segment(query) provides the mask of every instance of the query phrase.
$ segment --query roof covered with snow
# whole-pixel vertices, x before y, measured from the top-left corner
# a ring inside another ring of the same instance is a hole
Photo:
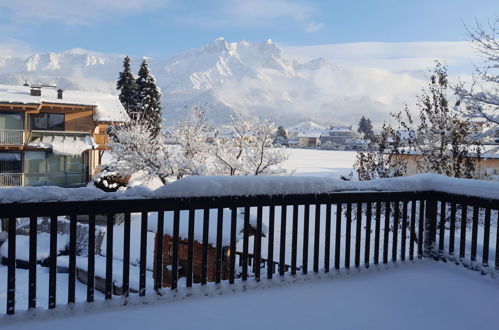
[[[320,138],[322,134],[322,132],[320,131],[305,131],[303,132],[299,132],[297,136],[299,138]]]
[[[301,122],[295,125],[288,128],[288,131],[294,131],[313,130],[323,130],[326,128],[314,122],[310,121],[304,121],[306,122]]]
[[[63,99],[57,99],[57,92],[55,88],[41,88],[41,96],[32,96],[30,93],[30,87],[24,86],[4,85],[0,84],[0,103],[35,105],[46,104],[58,104],[86,106],[90,106],[95,107],[94,119],[97,121],[108,122],[127,122],[129,118],[118,97],[114,95],[102,93],[94,92],[74,91],[68,90],[63,91]]]

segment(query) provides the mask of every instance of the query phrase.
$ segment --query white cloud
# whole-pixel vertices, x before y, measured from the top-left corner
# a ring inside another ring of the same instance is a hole
[[[306,25],[305,30],[307,32],[315,32],[323,28],[326,25],[323,23],[311,22]]]
[[[473,65],[482,62],[468,41],[458,42],[411,42],[395,43],[369,42],[319,45],[311,46],[281,46],[284,52],[290,57],[302,61],[306,61],[321,57],[329,60],[336,65],[344,67],[361,67],[382,68],[394,72],[401,72],[426,70],[434,65],[434,60],[439,60],[448,65],[451,72],[471,72]]]
[[[32,53],[31,47],[27,44],[23,42],[17,40],[11,39],[6,39],[0,38],[0,57],[12,56],[13,57],[21,57],[26,56]]]
[[[169,1],[159,0],[58,0],[45,0],[41,1],[23,0],[0,0],[0,8],[4,8],[10,11],[10,18],[18,21],[33,22],[54,21],[70,25],[88,25],[109,17],[108,15],[125,15],[148,11],[165,5]]]

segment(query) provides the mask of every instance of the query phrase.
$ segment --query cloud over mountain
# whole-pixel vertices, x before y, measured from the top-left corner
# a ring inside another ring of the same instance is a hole
[[[311,120],[326,125],[332,123],[356,123],[363,114],[379,123],[386,119],[389,112],[401,110],[405,102],[414,103],[414,97],[425,83],[426,73],[413,64],[408,71],[393,70],[365,65],[356,66],[332,59],[316,58],[309,61],[303,50],[291,49],[291,53],[300,53],[303,60],[299,62],[288,58],[278,46],[270,39],[263,42],[228,42],[221,37],[204,47],[187,51],[166,59],[148,59],[164,96],[162,101],[166,108],[165,117],[170,121],[180,118],[186,106],[200,105],[206,108],[210,121],[222,124],[228,122],[228,115],[234,111],[270,117],[285,125],[291,125],[299,121]],[[115,93],[115,80],[121,68],[123,55],[103,54],[77,49],[59,53],[33,54],[28,56],[0,55],[0,83],[21,84],[25,81],[54,83],[63,88],[100,91]],[[136,68],[142,59],[134,57],[133,62]],[[338,49],[338,54],[346,58],[345,49]]]

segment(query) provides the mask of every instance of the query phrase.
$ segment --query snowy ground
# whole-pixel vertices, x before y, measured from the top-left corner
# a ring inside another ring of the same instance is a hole
[[[119,320],[129,327],[116,324],[124,329],[142,326],[149,328],[160,318],[167,318],[169,324],[179,324],[198,329],[202,323],[210,328],[228,328],[239,322],[237,328],[274,328],[325,327],[329,324],[335,328],[378,328],[409,329],[413,326],[431,328],[428,318],[437,318],[435,310],[440,309],[434,328],[456,324],[455,329],[466,329],[494,318],[496,325],[498,316],[489,313],[488,308],[499,302],[499,286],[467,270],[436,263],[419,263],[384,272],[336,279],[290,286],[286,289],[271,289],[267,291],[225,296],[208,302],[204,299],[173,303],[167,306],[163,304],[134,309],[127,309],[128,313],[112,312],[96,315],[96,322],[102,322],[103,326],[110,325],[104,319]],[[348,176],[356,157],[356,152],[297,149],[289,149],[290,158],[283,165],[290,173],[302,176],[333,177]],[[28,270],[17,269],[16,310],[21,311],[27,307]],[[93,322],[94,316],[77,316],[84,322],[74,322],[74,318],[67,318],[30,325],[29,329],[58,328],[69,325],[76,330],[74,323],[85,324],[98,324]],[[38,305],[42,310],[47,307],[48,281],[47,268],[38,267]],[[58,274],[57,304],[65,304],[67,292],[67,274]],[[292,208],[287,211],[286,244],[285,263],[290,264]],[[121,242],[117,238],[122,236],[122,228],[114,227],[115,258],[120,259]],[[86,288],[84,284],[77,282],[76,301],[86,301]],[[299,207],[298,245],[300,252],[302,244],[303,207]],[[134,236],[132,240],[132,260],[137,259],[139,238]],[[136,287],[138,276],[137,265],[133,263],[131,277],[132,287]],[[344,261],[345,226],[341,228],[341,265]],[[152,257],[154,234],[148,236],[148,258]],[[152,293],[152,273],[147,271],[147,294]],[[309,269],[312,269],[313,238],[309,242]],[[324,256],[324,232],[320,236],[320,261]],[[325,206],[321,205],[320,228],[325,226]],[[0,290],[0,308],[5,307],[6,290]],[[121,283],[121,266],[114,269],[115,281]],[[132,220],[132,234],[137,236],[140,223]],[[425,294],[431,294],[431,303],[420,308]],[[280,228],[280,207],[276,207],[276,231]],[[266,256],[268,242],[265,237],[262,241],[262,257]],[[0,280],[6,278],[6,267],[0,265]],[[278,256],[279,238],[274,239],[274,255]],[[365,217],[363,217],[362,248],[365,244]],[[496,237],[497,225],[493,223],[490,237]],[[351,317],[355,310],[366,316],[362,318]],[[180,233],[187,232],[186,224],[182,221]],[[493,238],[490,253],[492,259],[495,255]],[[311,221],[309,233],[313,234],[315,221]],[[474,316],[462,321],[464,312]],[[352,239],[351,262],[353,266],[354,247]],[[102,300],[102,294],[96,291],[96,300]],[[186,324],[186,315],[196,316]],[[482,247],[479,243],[477,255],[482,256]],[[329,262],[333,265],[334,254],[332,249]],[[462,305],[457,297],[464,297],[466,304]],[[310,214],[315,215],[315,206],[310,206]],[[331,238],[335,237],[335,227],[333,222]],[[267,217],[268,208],[264,208],[265,226]],[[472,306],[472,297],[481,302]],[[478,237],[483,237],[482,227],[479,227]],[[232,308],[237,305],[250,306],[247,308]],[[201,221],[196,221],[196,229],[200,229]],[[371,247],[374,247],[374,235],[371,235]],[[391,315],[402,315],[394,321]],[[498,219],[495,210],[491,219]],[[364,250],[361,249],[361,260],[364,260]],[[376,303],[380,296],[384,304]],[[296,318],[283,317],[287,315],[297,315]],[[458,247],[458,231],[456,237],[456,250]],[[256,210],[251,208],[252,215],[256,215]],[[335,208],[331,214],[335,220]],[[448,231],[446,231],[446,243],[448,243]],[[301,264],[301,252],[297,261]],[[255,320],[250,319],[251,315],[256,315]],[[240,241],[237,250],[242,249]],[[226,225],[231,224],[227,217]],[[352,226],[353,239],[355,226]],[[469,231],[467,239],[472,237]],[[370,257],[372,263],[373,256],[372,251]],[[179,286],[186,285],[182,281]]]
[[[331,176],[337,178],[341,176],[348,176],[353,170],[353,165],[355,161],[357,153],[354,151],[334,151],[326,150],[304,149],[294,149],[290,148],[286,150],[289,154],[289,159],[283,163],[283,167],[287,170],[303,176]]]
[[[315,281],[315,280],[259,290],[176,301],[138,307],[119,307],[118,309],[87,314],[77,312],[63,317],[19,323],[5,323],[5,329],[67,329],[78,330],[115,328],[124,330],[131,329],[153,329],[162,324],[170,328],[195,329],[328,329],[473,329],[495,329],[499,321],[497,310],[499,303],[499,285],[480,275],[452,264],[427,261],[414,264],[402,265],[386,270],[374,270]]]

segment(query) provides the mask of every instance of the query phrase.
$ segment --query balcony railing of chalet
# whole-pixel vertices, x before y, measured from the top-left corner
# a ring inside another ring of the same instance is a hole
[[[107,235],[104,276],[104,299],[111,299],[118,293],[125,298],[133,294],[130,287],[131,214],[140,213],[140,253],[138,269],[138,296],[164,293],[163,272],[170,271],[168,287],[172,290],[185,290],[179,283],[179,276],[185,277],[185,287],[205,285],[211,280],[208,274],[208,249],[216,248],[213,282],[231,284],[236,282],[259,281],[263,278],[298,276],[312,272],[316,273],[344,269],[360,269],[387,263],[406,262],[424,258],[453,261],[466,267],[496,276],[499,269],[499,231],[497,227],[499,200],[433,191],[403,192],[386,191],[374,192],[356,192],[306,194],[204,197],[108,200],[66,202],[8,203],[0,204],[0,214],[8,220],[8,256],[5,261],[7,266],[7,314],[14,314],[16,309],[36,308],[37,302],[37,220],[42,216],[49,220],[50,256],[47,260],[48,272],[48,309],[54,309],[57,303],[76,303],[77,258],[84,258],[86,266],[86,302],[95,301],[96,273],[96,216],[105,214]],[[16,306],[16,261],[16,224],[21,217],[29,219],[29,227],[28,298],[27,306]],[[146,291],[147,229],[151,214],[158,214],[153,218],[159,237],[163,237],[166,220],[171,222],[171,257],[171,265],[163,264],[163,239],[155,239],[154,290]],[[67,299],[56,301],[57,277],[57,253],[58,216],[68,216],[69,227]],[[77,226],[80,215],[88,215],[88,252],[86,256],[77,256]],[[113,242],[116,238],[123,242],[123,263],[119,268],[113,267]],[[122,235],[113,234],[114,221],[118,214],[124,218]],[[196,256],[201,262],[200,283],[195,283],[193,273]],[[187,243],[187,262],[180,267],[180,245],[184,248]],[[202,239],[195,242],[195,228],[202,228]],[[223,228],[230,228],[229,241],[223,241]],[[255,235],[250,238],[250,213]],[[216,232],[211,232],[210,223],[216,223]],[[209,236],[216,237],[216,245],[209,242]],[[120,280],[112,280],[115,273],[121,274]],[[245,228],[241,237],[235,228]]]
[[[22,186],[23,184],[23,174],[21,173],[0,173],[0,187],[9,187]]]
[[[0,145],[20,145],[24,144],[24,132],[25,131],[21,130],[0,129]]]

